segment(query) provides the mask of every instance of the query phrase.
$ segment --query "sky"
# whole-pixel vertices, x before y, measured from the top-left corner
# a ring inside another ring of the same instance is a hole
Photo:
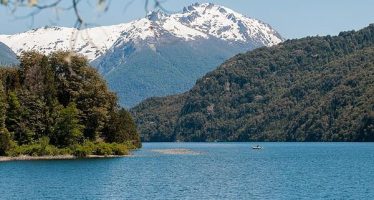
[[[184,7],[197,2],[203,3],[208,2],[224,6],[243,14],[249,17],[261,20],[269,24],[280,33],[283,37],[288,39],[299,38],[307,36],[324,35],[335,35],[342,31],[360,29],[374,22],[374,0],[162,0],[162,6],[171,13],[181,11]],[[18,9],[13,14],[9,8],[2,6],[0,8],[0,34],[12,34],[26,31],[32,28],[36,28],[48,25],[53,25],[69,27],[73,27],[75,22],[75,17],[72,11],[63,11],[60,9],[50,9],[42,11],[33,18],[29,17],[24,18],[30,10],[30,8]],[[108,12],[104,12],[96,6],[97,0],[83,0],[79,6],[80,12],[86,22],[94,26],[110,25],[128,22],[132,20],[144,17],[147,14],[144,8],[145,0],[111,0]],[[42,2],[50,2],[53,0],[39,0]],[[64,0],[63,6],[71,0]]]

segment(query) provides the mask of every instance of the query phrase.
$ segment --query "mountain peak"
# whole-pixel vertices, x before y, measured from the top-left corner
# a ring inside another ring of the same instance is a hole
[[[147,14],[146,18],[151,21],[158,21],[163,19],[168,16],[167,14],[160,10],[154,10],[156,11],[152,11]]]
[[[181,23],[187,26],[192,27],[208,35],[224,40],[232,41],[247,42],[254,39],[258,41],[266,46],[270,46],[282,42],[282,37],[267,24],[255,19],[247,17],[228,8],[210,3],[195,3],[183,9],[183,13],[179,14],[175,14]]]
[[[187,13],[194,12],[204,13],[210,10],[216,10],[222,13],[223,14],[230,12],[235,12],[223,6],[218,5],[211,3],[196,3],[189,6],[183,8],[183,13]]]
[[[38,49],[41,52],[47,54],[54,51],[61,50],[73,50],[86,56],[91,61],[97,58],[107,51],[118,39],[125,43],[132,41],[152,41],[150,39],[158,39],[162,36],[171,36],[186,41],[205,39],[216,39],[231,43],[252,44],[257,44],[254,46],[269,46],[277,44],[282,41],[281,36],[267,24],[255,19],[249,18],[226,7],[210,3],[195,3],[183,9],[183,12],[179,13],[168,14],[160,10],[156,10],[147,14],[145,18],[117,25],[90,28],[83,30],[78,30],[74,28],[48,26],[13,35],[0,35],[0,40],[10,47],[13,51],[19,54],[23,51]],[[76,40],[72,44],[72,37]]]

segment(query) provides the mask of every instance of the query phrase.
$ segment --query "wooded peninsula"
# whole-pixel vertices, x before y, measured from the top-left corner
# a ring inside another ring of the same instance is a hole
[[[28,52],[21,54],[19,67],[0,67],[0,156],[18,156],[22,155],[41,156],[72,155],[78,157],[85,157],[91,155],[127,155],[129,150],[141,147],[140,137],[130,113],[118,105],[116,94],[108,90],[106,83],[101,77],[96,70],[89,66],[86,58],[67,52],[56,52],[47,56],[36,52]]]

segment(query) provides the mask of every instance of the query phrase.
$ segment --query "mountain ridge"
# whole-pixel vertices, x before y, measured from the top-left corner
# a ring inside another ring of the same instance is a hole
[[[117,39],[121,38],[129,41],[137,39],[145,39],[153,34],[152,25],[162,24],[162,28],[166,29],[175,36],[188,40],[199,38],[214,37],[225,40],[246,42],[249,38],[248,35],[256,36],[260,38],[265,46],[270,46],[281,42],[283,39],[271,26],[258,20],[246,17],[228,8],[209,3],[196,3],[190,6],[185,7],[183,13],[166,14],[161,11],[153,11],[143,18],[116,25],[104,26],[90,28],[79,30],[73,28],[53,26],[46,26],[11,35],[0,35],[0,40],[6,44],[19,55],[23,51],[35,50],[36,47],[42,53],[48,54],[54,51],[61,50],[69,50],[70,46],[75,51],[82,54],[92,61],[101,55],[113,45]],[[239,30],[247,25],[248,32],[243,32],[246,30]],[[236,32],[225,30],[229,28],[235,29]],[[239,23],[234,27],[228,27],[235,23]],[[95,37],[96,34],[104,38]],[[49,45],[54,45],[54,47],[45,47]],[[132,34],[132,37],[124,38]],[[229,15],[222,15],[223,12]],[[134,33],[134,29],[139,31]],[[75,44],[65,44],[67,43],[77,43]],[[219,11],[221,15],[217,15]],[[252,26],[248,26],[251,22]]]
[[[91,28],[78,31],[72,28],[54,27],[46,27],[14,35],[0,35],[0,40],[6,43],[18,54],[25,50],[38,50],[45,54],[60,50],[67,50],[71,49],[85,56],[91,61],[91,65],[95,68],[105,77],[111,89],[119,94],[121,106],[132,107],[144,99],[154,96],[163,96],[180,93],[190,89],[198,78],[212,70],[228,58],[238,53],[264,46],[272,46],[284,40],[271,26],[258,20],[247,17],[228,8],[210,3],[188,5],[182,13],[165,14],[160,11],[149,13],[146,17],[126,23],[110,26]]]

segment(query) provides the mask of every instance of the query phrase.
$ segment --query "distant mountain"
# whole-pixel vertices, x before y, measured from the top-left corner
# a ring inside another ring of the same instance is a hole
[[[14,35],[6,35],[0,36],[0,40],[7,44],[18,54],[26,50],[37,50],[47,54],[57,50],[67,50],[71,49],[86,56],[98,70],[102,73],[109,83],[110,87],[119,94],[122,105],[129,107],[148,97],[169,95],[185,91],[191,88],[197,79],[207,72],[212,70],[226,59],[238,53],[264,46],[271,46],[277,44],[283,40],[281,36],[268,25],[258,20],[246,17],[225,7],[208,3],[191,5],[183,9],[183,12],[168,15],[160,11],[149,13],[145,18],[133,21],[129,23],[103,27],[92,28],[78,31],[72,28],[52,27],[45,27]]]
[[[17,59],[17,55],[7,46],[3,43],[0,42],[0,65],[15,65],[19,64],[19,61]]]
[[[141,103],[132,110],[138,125],[143,141],[299,141],[374,141],[374,24],[359,31],[343,32],[337,36],[311,37],[295,40],[290,40],[269,48],[260,48],[244,54],[240,54],[228,60],[217,69],[209,73],[197,81],[196,85],[189,91],[179,95],[160,98],[151,98]]]

